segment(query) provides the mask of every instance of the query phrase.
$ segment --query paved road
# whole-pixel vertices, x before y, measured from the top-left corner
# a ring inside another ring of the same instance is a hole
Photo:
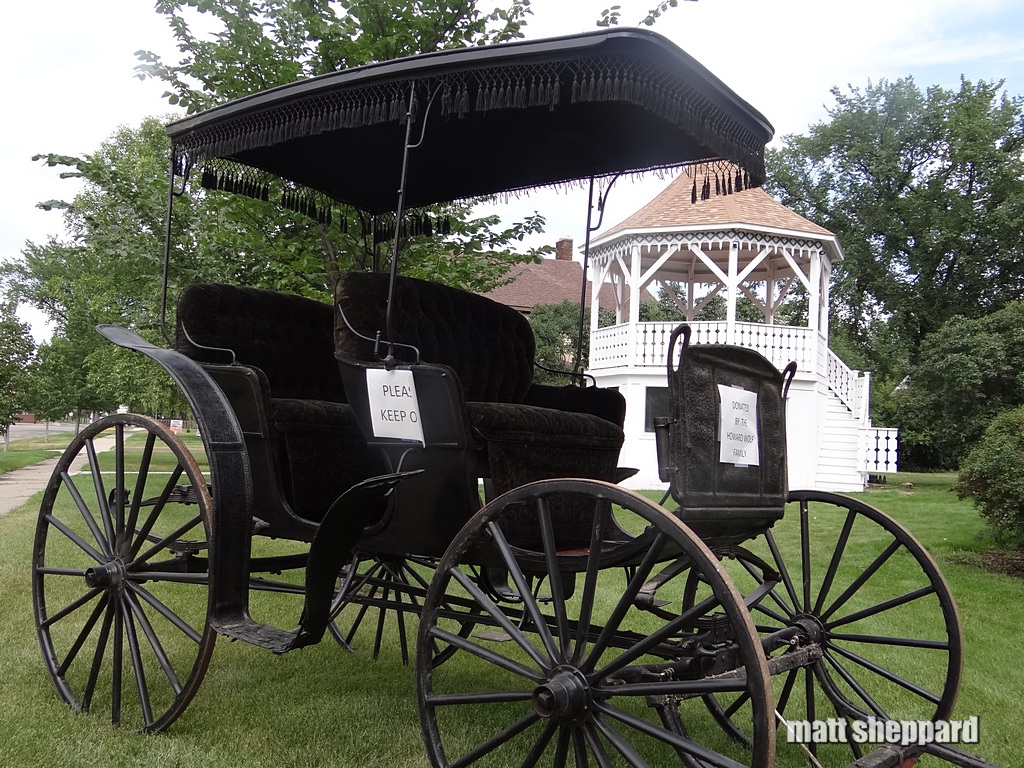
[[[60,455],[55,453],[54,457],[30,466],[0,475],[0,517],[28,501],[34,494],[44,490],[51,477]],[[27,437],[40,436],[45,433],[45,425],[25,425],[21,424],[12,426],[11,440],[23,439]],[[108,450],[113,447],[115,437],[99,437],[95,442],[97,451]],[[61,431],[74,431],[74,425],[60,425],[60,429],[51,423],[51,434]],[[72,466],[72,472],[77,471],[84,462],[85,453],[83,450],[81,461]],[[37,427],[39,428],[39,435],[26,434]]]
[[[64,423],[52,422],[48,425],[41,422],[40,423],[30,424],[20,423],[9,426],[10,441],[14,441],[24,439],[39,438],[43,437],[47,434],[54,435],[61,432],[75,432],[75,423]],[[85,423],[81,424],[84,428]]]

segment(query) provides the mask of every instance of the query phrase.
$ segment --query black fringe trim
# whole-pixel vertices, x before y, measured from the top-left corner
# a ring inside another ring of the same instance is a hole
[[[266,180],[249,181],[247,171],[226,171],[224,157],[305,136],[387,122],[405,123],[410,85],[414,94],[413,115],[437,90],[443,117],[465,118],[472,111],[483,113],[497,110],[546,108],[554,111],[566,100],[572,103],[609,101],[628,102],[657,115],[691,135],[696,142],[706,147],[719,147],[739,170],[734,178],[715,177],[715,194],[725,194],[751,186],[751,174],[757,181],[764,178],[763,146],[758,137],[730,118],[683,79],[666,77],[664,73],[642,62],[619,56],[605,56],[569,61],[507,65],[480,72],[446,74],[411,82],[372,85],[324,94],[306,102],[281,106],[176,137],[174,151],[181,163],[204,167],[204,186],[263,198]],[[305,212],[311,205],[314,218],[323,215],[317,204],[289,198],[288,207]],[[694,200],[711,195],[710,178],[694,192]],[[216,177],[206,178],[209,169]]]

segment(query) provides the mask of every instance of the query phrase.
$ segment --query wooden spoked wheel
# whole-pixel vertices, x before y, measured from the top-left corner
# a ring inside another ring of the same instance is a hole
[[[491,765],[556,766],[666,765],[770,768],[775,751],[774,706],[764,655],[748,612],[716,558],[692,532],[651,501],[613,485],[589,480],[549,480],[525,485],[489,503],[463,529],[439,563],[424,604],[418,640],[417,693],[424,741],[433,766]],[[741,696],[752,706],[753,738],[746,748],[735,743],[710,724],[721,743],[706,746],[680,725],[678,707],[689,705],[710,720],[698,701],[705,695],[726,692]],[[578,520],[590,513],[589,546],[567,550],[558,539],[555,520],[569,507]],[[711,595],[685,611],[680,602],[687,573],[696,568]],[[476,626],[467,638],[444,629],[444,623],[475,610]],[[459,648],[458,662],[435,667],[430,654],[444,643]],[[507,573],[507,581],[492,578],[495,572]]]
[[[834,734],[844,733],[847,743],[835,747],[806,744],[811,754],[827,753],[827,764],[871,751],[879,737],[866,730],[872,721],[949,719],[956,700],[962,668],[962,633],[954,599],[934,560],[905,527],[877,509],[856,499],[818,491],[793,491],[785,518],[763,537],[717,552],[741,593],[745,595],[761,638],[778,637],[779,642],[766,642],[780,722],[780,743],[785,735],[786,722],[835,720]],[[737,740],[749,740],[749,706],[740,697],[714,694],[704,701],[723,727]],[[686,601],[699,600],[704,587],[690,583]]]
[[[396,627],[403,664],[410,663],[409,640],[415,637],[416,625],[428,586],[436,565],[436,559],[385,557],[357,552],[341,574],[338,590],[331,611],[330,634],[343,647],[352,651],[364,650],[358,638],[363,638],[371,646],[373,658],[378,658],[386,632]],[[446,628],[463,637],[469,636],[476,619],[470,614],[463,620],[447,624]],[[449,659],[458,649],[444,643],[431,652],[433,663],[438,665]]]
[[[183,712],[195,694],[209,664],[216,637],[209,620],[208,547],[212,501],[200,467],[182,441],[162,423],[138,415],[120,414],[99,420],[82,431],[59,460],[44,495],[37,524],[32,564],[34,610],[44,661],[61,698],[77,711],[101,714],[117,726],[147,732],[164,730]],[[112,451],[96,450],[100,436],[113,438]]]

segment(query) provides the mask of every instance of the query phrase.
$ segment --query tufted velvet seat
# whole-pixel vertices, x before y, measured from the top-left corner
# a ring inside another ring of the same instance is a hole
[[[422,360],[451,367],[461,382],[471,429],[484,454],[483,471],[488,473],[497,494],[536,479],[566,476],[613,480],[623,439],[624,400],[618,392],[593,388],[541,386],[533,383],[534,336],[527,320],[513,309],[481,296],[426,281],[399,277],[394,289],[392,322],[395,341],[417,347]],[[373,343],[354,334],[348,326],[371,338],[383,326],[388,290],[387,275],[351,272],[342,279],[336,299],[348,322],[336,321],[336,346],[338,354],[363,361],[374,361]],[[396,348],[395,357],[411,362],[408,350]]]
[[[176,348],[198,362],[225,366],[236,360],[256,374],[271,452],[285,497],[295,513],[306,520],[319,521],[336,498],[355,483],[383,471],[377,456],[367,450],[351,409],[345,402],[344,390],[334,353],[332,336],[333,310],[329,305],[303,297],[238,286],[196,283],[183,290],[178,303]]]
[[[195,284],[183,290],[178,303],[177,351],[213,367],[240,363],[256,377],[261,418],[271,456],[286,501],[301,518],[318,522],[335,499],[354,483],[385,471],[380,455],[368,449],[346,398],[335,352],[363,361],[373,361],[373,344],[351,333],[329,305],[303,297],[238,286]],[[624,400],[617,392],[592,388],[542,386],[533,383],[534,338],[528,322],[518,312],[483,297],[422,280],[400,277],[396,283],[394,326],[397,340],[417,346],[424,361],[444,364],[455,370],[465,397],[472,444],[479,449],[478,474],[489,477],[495,491],[500,493],[532,480],[564,476],[613,480],[623,437]],[[352,272],[343,278],[337,299],[351,325],[372,336],[382,325],[387,293],[387,275]]]

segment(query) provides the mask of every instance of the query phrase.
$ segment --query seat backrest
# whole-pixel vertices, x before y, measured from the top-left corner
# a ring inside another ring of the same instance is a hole
[[[447,366],[455,371],[467,401],[521,403],[532,383],[535,342],[528,320],[514,309],[478,295],[435,283],[408,277],[397,277],[393,293],[392,327],[396,342],[417,347],[423,361]],[[352,272],[342,278],[336,297],[337,306],[345,316],[336,318],[335,340],[337,353],[362,361],[374,361],[374,343],[352,332],[349,326],[360,334],[373,338],[379,330],[383,337],[388,293],[388,275]],[[405,362],[414,362],[402,349],[396,349],[395,357]]]
[[[688,345],[689,327],[683,324],[673,333],[668,364],[669,401],[668,440],[659,439],[659,462],[662,479],[670,482],[671,494],[679,505],[679,516],[708,541],[737,541],[756,535],[782,516],[787,497],[786,392],[796,365],[790,364],[783,372],[753,349],[725,345]],[[677,354],[677,342],[683,342]]]
[[[266,375],[272,397],[345,402],[344,389],[334,352],[332,307],[325,303],[299,296],[252,288],[218,284],[194,284],[184,289],[178,300],[176,344],[178,351],[200,362],[227,364],[234,361],[258,368]]]

